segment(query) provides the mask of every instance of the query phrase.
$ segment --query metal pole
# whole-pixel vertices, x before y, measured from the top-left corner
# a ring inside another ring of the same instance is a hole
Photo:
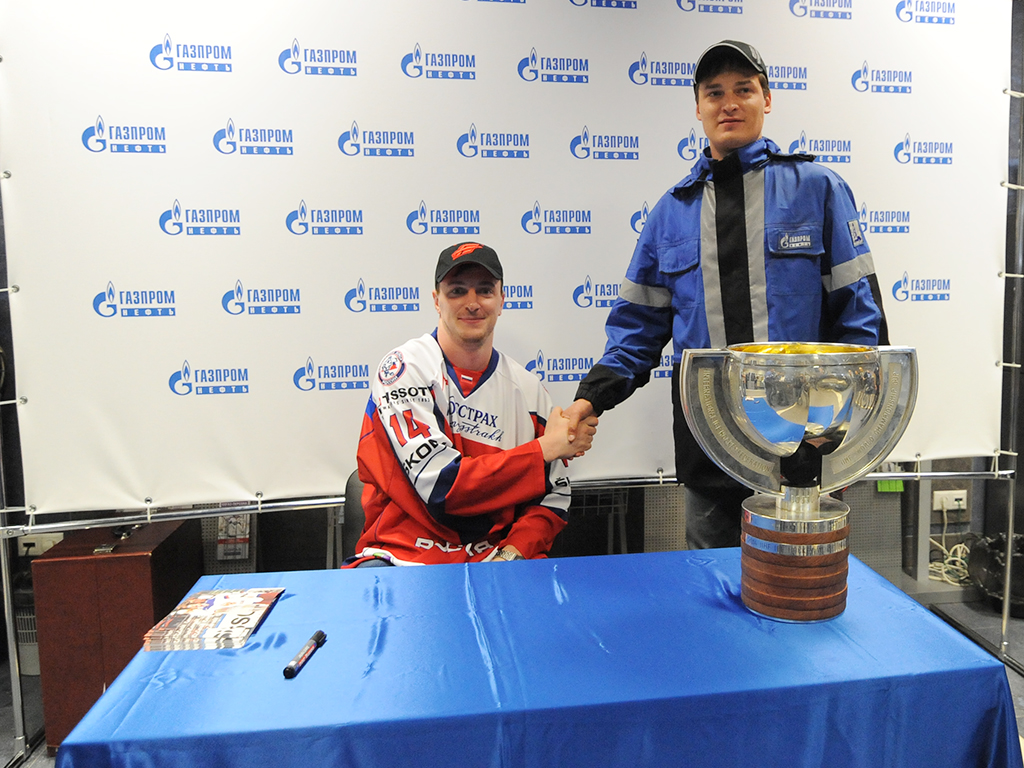
[[[1008,642],[1007,637],[1012,595],[1012,569],[1014,545],[1015,489],[1016,482],[1014,474],[1009,481],[1007,504],[1007,540],[1001,625],[1000,651],[1004,661],[1008,655]],[[1019,368],[1008,368],[1010,383],[1008,426],[1008,448],[1013,466],[1016,471],[1016,443],[1018,424]],[[1012,322],[1010,363],[1021,363],[1022,316],[1021,298],[1022,288],[1020,281],[1015,281],[1012,285],[1013,296],[1011,314]],[[1024,273],[1024,194],[1017,190],[1014,257],[1011,272],[1018,274]],[[1021,98],[1016,98],[1018,117],[1017,155],[1018,163],[1017,183],[1021,182],[1020,164],[1024,145],[1024,117],[1020,108]]]
[[[2,573],[3,598],[12,698],[12,712],[14,720],[14,736],[15,758],[25,754],[27,749],[27,744],[20,667],[18,655],[13,597],[13,587],[11,577],[11,565],[7,540],[0,540],[0,571]],[[0,516],[6,517],[5,511]]]

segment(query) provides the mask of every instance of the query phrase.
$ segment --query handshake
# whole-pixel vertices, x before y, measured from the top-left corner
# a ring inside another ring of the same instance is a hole
[[[539,440],[546,463],[560,459],[569,460],[581,456],[592,447],[593,439],[597,431],[598,419],[590,402],[579,398],[566,411],[556,406],[549,415],[544,434]]]

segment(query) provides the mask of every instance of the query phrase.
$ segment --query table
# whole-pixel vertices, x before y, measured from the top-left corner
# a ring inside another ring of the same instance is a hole
[[[243,650],[139,653],[66,740],[57,755],[57,768],[102,768],[106,766],[356,766],[530,766],[866,766],[1021,766],[1021,750],[1004,666],[852,557],[847,611],[825,624],[796,625],[759,618],[740,603],[740,550],[727,549],[440,566],[208,576],[199,580],[196,589],[281,586],[287,590]],[[317,628],[329,637],[296,678],[284,680],[282,668]]]

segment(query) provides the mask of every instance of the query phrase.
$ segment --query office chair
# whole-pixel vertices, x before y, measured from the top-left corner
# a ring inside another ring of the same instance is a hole
[[[349,477],[346,484],[343,518],[341,554],[343,560],[354,555],[355,547],[362,532],[365,522],[365,515],[361,500],[364,484],[359,478],[357,469]]]

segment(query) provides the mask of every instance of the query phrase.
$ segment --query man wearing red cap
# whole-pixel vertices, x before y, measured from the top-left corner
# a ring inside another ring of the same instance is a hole
[[[573,443],[568,440],[568,423],[536,376],[493,348],[494,327],[504,304],[503,269],[493,248],[471,241],[450,246],[440,253],[435,272],[434,306],[438,314],[438,328],[389,352],[374,377],[357,453],[359,478],[366,484],[362,501],[367,520],[351,565],[398,565],[543,558],[566,523],[571,496],[566,460],[589,448],[598,421],[594,416],[581,421]]]
[[[572,423],[614,407],[647,382],[670,338],[673,342],[673,407],[677,480],[685,485],[686,536],[689,548],[739,546],[741,501],[751,492],[724,474],[700,449],[685,423],[679,396],[679,368],[683,349],[722,348],[733,344],[774,341],[818,341],[874,345],[888,343],[880,292],[851,190],[837,174],[813,161],[813,155],[784,155],[776,144],[762,135],[764,120],[773,108],[765,64],[759,53],[748,43],[725,39],[707,49],[698,60],[694,74],[695,110],[710,143],[685,179],[665,193],[648,217],[606,325],[606,352],[579,386],[574,404],[565,412]]]

